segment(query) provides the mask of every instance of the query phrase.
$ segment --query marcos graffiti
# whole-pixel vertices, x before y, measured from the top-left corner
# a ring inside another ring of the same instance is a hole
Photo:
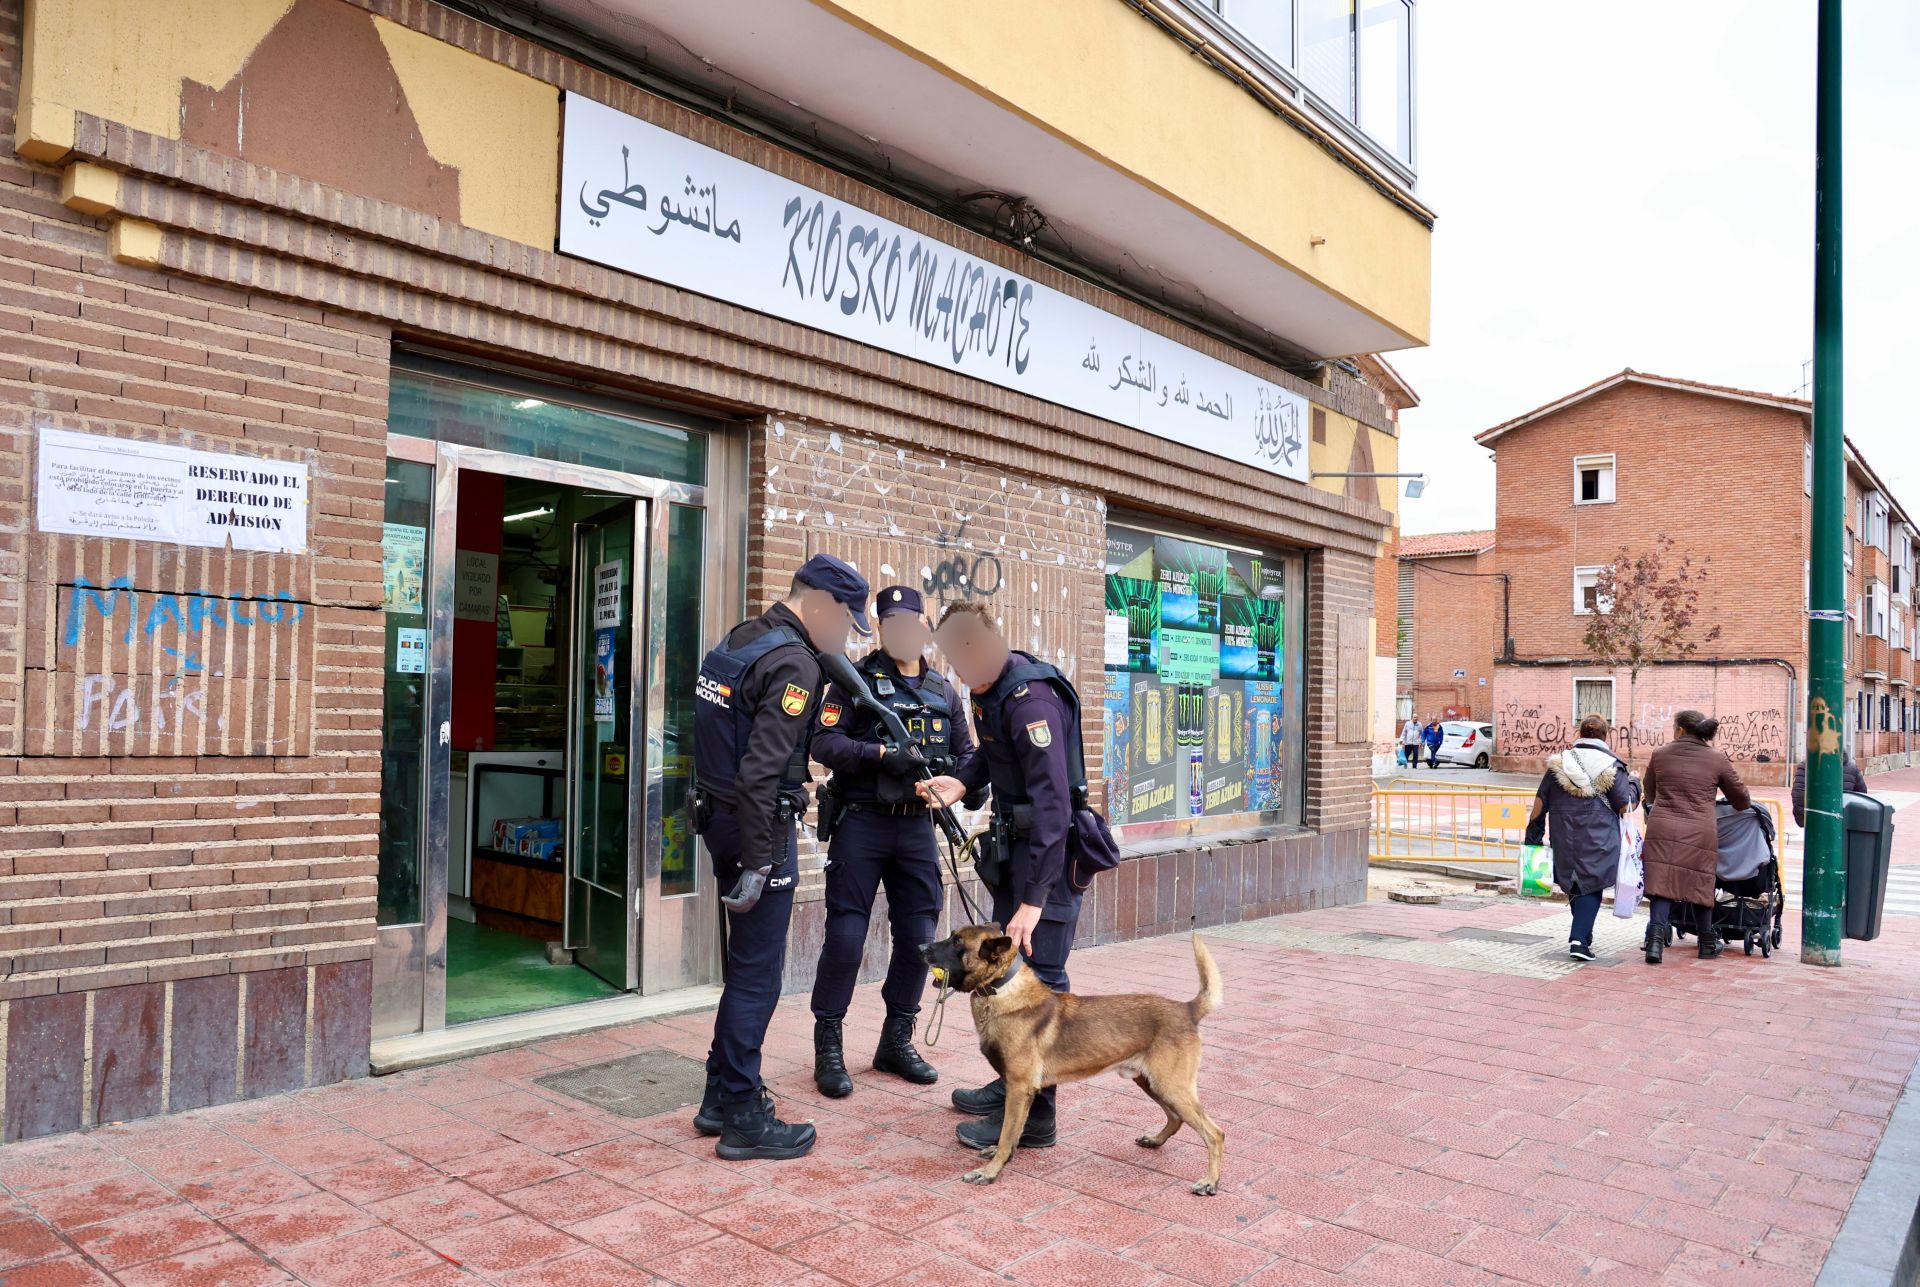
[[[124,575],[97,587],[84,577],[76,577],[69,591],[59,640],[65,648],[78,647],[90,620],[102,621],[109,631],[117,629],[121,643],[131,644],[137,639],[157,639],[162,652],[179,660],[184,674],[205,671],[202,654],[213,652],[210,641],[218,631],[243,632],[287,626],[302,619],[305,605],[284,591],[261,595],[225,596],[204,591],[155,593],[138,591]]]

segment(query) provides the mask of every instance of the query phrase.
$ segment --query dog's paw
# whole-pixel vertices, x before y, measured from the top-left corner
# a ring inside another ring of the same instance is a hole
[[[1217,1184],[1209,1181],[1202,1181],[1192,1185],[1191,1192],[1201,1196],[1215,1196],[1218,1192]]]
[[[1152,1135],[1141,1135],[1136,1138],[1136,1144],[1143,1148],[1156,1149],[1162,1146],[1163,1141]]]
[[[963,1177],[963,1182],[974,1185],[992,1185],[997,1177],[988,1175],[984,1169],[977,1169],[966,1173]]]

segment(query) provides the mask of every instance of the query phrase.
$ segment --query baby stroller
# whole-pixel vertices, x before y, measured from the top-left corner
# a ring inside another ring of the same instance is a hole
[[[1777,849],[1778,842],[1771,813],[1761,806],[1737,811],[1724,799],[1717,801],[1719,853],[1711,927],[1726,944],[1741,943],[1748,957],[1758,948],[1765,958],[1781,943],[1784,906],[1783,884]],[[1700,935],[1705,909],[1687,905],[1675,909],[1674,933]]]

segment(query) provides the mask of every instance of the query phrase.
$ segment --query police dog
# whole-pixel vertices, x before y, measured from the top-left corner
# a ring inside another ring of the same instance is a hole
[[[1192,1001],[1181,1002],[1144,994],[1086,997],[1054,993],[1024,966],[1014,945],[997,924],[964,927],[920,951],[929,965],[943,971],[949,987],[968,993],[982,1051],[1006,1083],[1007,1097],[998,1145],[980,1153],[988,1162],[962,1177],[970,1184],[991,1184],[1005,1168],[1025,1127],[1032,1099],[1041,1087],[1088,1079],[1109,1070],[1130,1078],[1165,1111],[1165,1125],[1157,1134],[1137,1136],[1139,1146],[1158,1149],[1185,1123],[1204,1138],[1208,1151],[1207,1176],[1191,1188],[1197,1195],[1216,1195],[1223,1161],[1224,1133],[1203,1110],[1197,1095],[1197,1075],[1202,1047],[1197,1024],[1223,1001],[1222,976],[1197,934],[1192,943],[1202,989]]]

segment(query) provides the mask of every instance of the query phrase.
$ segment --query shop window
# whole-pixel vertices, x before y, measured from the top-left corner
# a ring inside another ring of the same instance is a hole
[[[1127,525],[1107,528],[1104,733],[1106,805],[1111,822],[1156,834],[1298,819],[1300,790],[1299,747],[1303,737],[1297,596],[1298,560]]]
[[[1597,504],[1610,503],[1615,500],[1615,457],[1611,454],[1580,457],[1575,459],[1575,504]]]

